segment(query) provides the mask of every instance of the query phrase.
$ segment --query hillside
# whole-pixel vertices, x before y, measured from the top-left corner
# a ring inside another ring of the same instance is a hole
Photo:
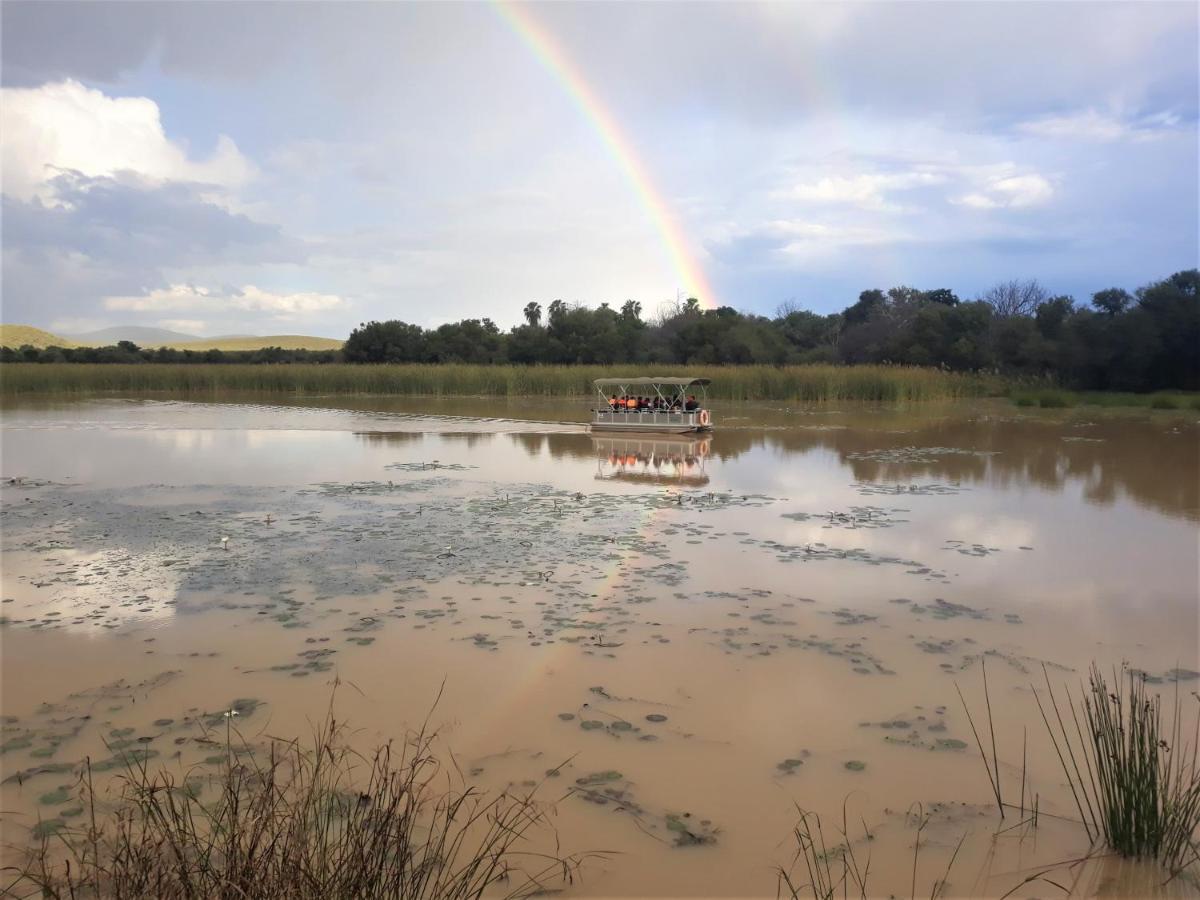
[[[154,347],[179,342],[187,342],[201,340],[198,335],[160,328],[140,326],[114,326],[84,333],[71,334],[70,338],[82,346],[104,346],[113,345],[121,341],[131,341],[139,346]]]
[[[60,336],[28,325],[8,325],[0,324],[0,346],[16,348],[26,345],[31,345],[40,349],[50,346],[67,347],[75,347],[78,343]]]
[[[285,349],[334,350],[342,348],[344,341],[336,339],[302,335],[270,335],[253,337],[232,337],[199,339],[183,342],[171,342],[164,345],[177,349],[203,350],[216,349],[228,351],[241,350],[254,350],[266,347],[280,347]]]
[[[31,326],[21,325],[0,325],[0,345],[15,348],[28,344],[38,348],[50,346],[69,347],[108,346],[127,339],[144,348],[169,347],[177,349],[200,350],[217,349],[226,351],[255,350],[267,347],[280,347],[286,349],[334,350],[342,348],[343,340],[305,335],[227,336],[202,338],[161,329],[132,326],[119,326],[73,336],[69,339]]]

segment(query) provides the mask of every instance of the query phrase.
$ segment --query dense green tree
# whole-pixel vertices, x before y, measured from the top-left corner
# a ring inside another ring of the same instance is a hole
[[[1111,288],[1093,294],[1091,304],[1099,311],[1111,316],[1119,315],[1127,309],[1134,299],[1126,290],[1119,288]]]

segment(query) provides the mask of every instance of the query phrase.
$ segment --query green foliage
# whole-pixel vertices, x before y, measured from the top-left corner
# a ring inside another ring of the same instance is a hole
[[[524,322],[504,333],[489,319],[466,319],[429,330],[403,321],[367,322],[356,328],[340,350],[305,350],[274,347],[239,353],[217,350],[141,349],[126,341],[114,347],[88,348],[22,346],[0,348],[0,362],[141,364],[145,363],[373,363],[556,366],[792,366],[811,363],[933,367],[958,372],[990,372],[1082,390],[1125,391],[1200,390],[1200,271],[1190,269],[1141,288],[1133,295],[1118,287],[1096,293],[1091,308],[1078,306],[1071,297],[1053,297],[1035,281],[1000,282],[977,299],[964,302],[947,288],[923,290],[907,286],[862,291],[857,301],[838,314],[820,315],[786,303],[773,318],[741,312],[728,306],[706,311],[694,296],[647,322],[637,301],[627,299],[618,310],[605,303],[594,309],[556,299],[545,307],[532,301],[523,308]]]
[[[538,396],[591,397],[593,378],[645,374],[643,366],[545,366],[429,364],[357,365],[80,365],[60,364],[7,364],[0,373],[0,393],[8,395],[50,393],[120,393],[165,392],[193,397],[231,392],[315,394],[384,394],[422,396]],[[858,366],[808,365],[804,366],[688,366],[688,374],[713,379],[708,397],[723,400],[742,400],[918,402],[1000,394],[1003,385],[997,377],[900,366]]]

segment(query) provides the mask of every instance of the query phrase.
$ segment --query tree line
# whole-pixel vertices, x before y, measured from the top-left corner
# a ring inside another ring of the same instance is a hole
[[[1182,271],[1131,292],[1121,288],[1102,289],[1084,303],[1068,295],[1055,295],[1030,279],[999,283],[975,299],[962,300],[949,288],[922,290],[906,286],[867,290],[841,312],[821,315],[787,302],[770,317],[741,312],[728,306],[704,311],[695,297],[672,305],[647,321],[641,304],[631,299],[615,309],[605,302],[595,309],[558,300],[544,306],[532,301],[523,308],[524,322],[504,333],[491,319],[467,319],[428,329],[398,320],[366,322],[353,330],[341,351],[267,349],[252,351],[142,349],[129,342],[102,348],[3,349],[0,361],[60,362],[357,363],[590,364],[637,363],[664,365],[862,363],[932,366],[957,371],[997,371],[1004,374],[1050,378],[1077,389],[1119,390],[1200,389],[1200,270]]]
[[[994,370],[1006,374],[1052,378],[1076,388],[1110,390],[1200,389],[1200,271],[1192,269],[1128,292],[1120,287],[1099,291],[1085,305],[1068,296],[1052,294],[1035,281],[1000,282],[976,299],[963,301],[950,289],[921,290],[910,287],[862,291],[858,300],[838,313],[823,315],[785,303],[772,318],[740,312],[728,306],[704,311],[695,297],[671,307],[646,322],[641,304],[630,299],[617,310],[605,303],[594,309],[557,300],[545,307],[531,302],[523,310],[525,322],[504,334],[490,319],[469,319],[428,329],[400,321],[368,322],[353,330],[342,351],[346,361],[363,363],[420,362],[591,364],[636,363],[673,365],[730,364],[876,363],[932,366],[958,371]]]

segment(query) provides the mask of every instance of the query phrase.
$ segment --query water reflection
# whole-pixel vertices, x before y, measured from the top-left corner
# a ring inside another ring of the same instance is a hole
[[[855,481],[904,483],[927,480],[979,484],[998,489],[1032,486],[1056,492],[1075,487],[1089,504],[1110,505],[1126,495],[1139,504],[1170,515],[1200,520],[1200,431],[1193,425],[1179,426],[1165,422],[1120,420],[1069,423],[990,417],[911,422],[908,428],[892,429],[826,426],[767,429],[747,428],[723,429],[711,438],[705,453],[726,464],[760,448],[785,455],[831,450]],[[609,458],[611,451],[587,436],[575,434],[514,434],[509,437],[531,455],[547,454],[552,458]]]
[[[710,481],[703,465],[710,452],[711,439],[673,439],[665,437],[649,438],[592,436],[593,455],[598,459],[597,479],[653,484],[679,484],[694,487],[705,485]]]

